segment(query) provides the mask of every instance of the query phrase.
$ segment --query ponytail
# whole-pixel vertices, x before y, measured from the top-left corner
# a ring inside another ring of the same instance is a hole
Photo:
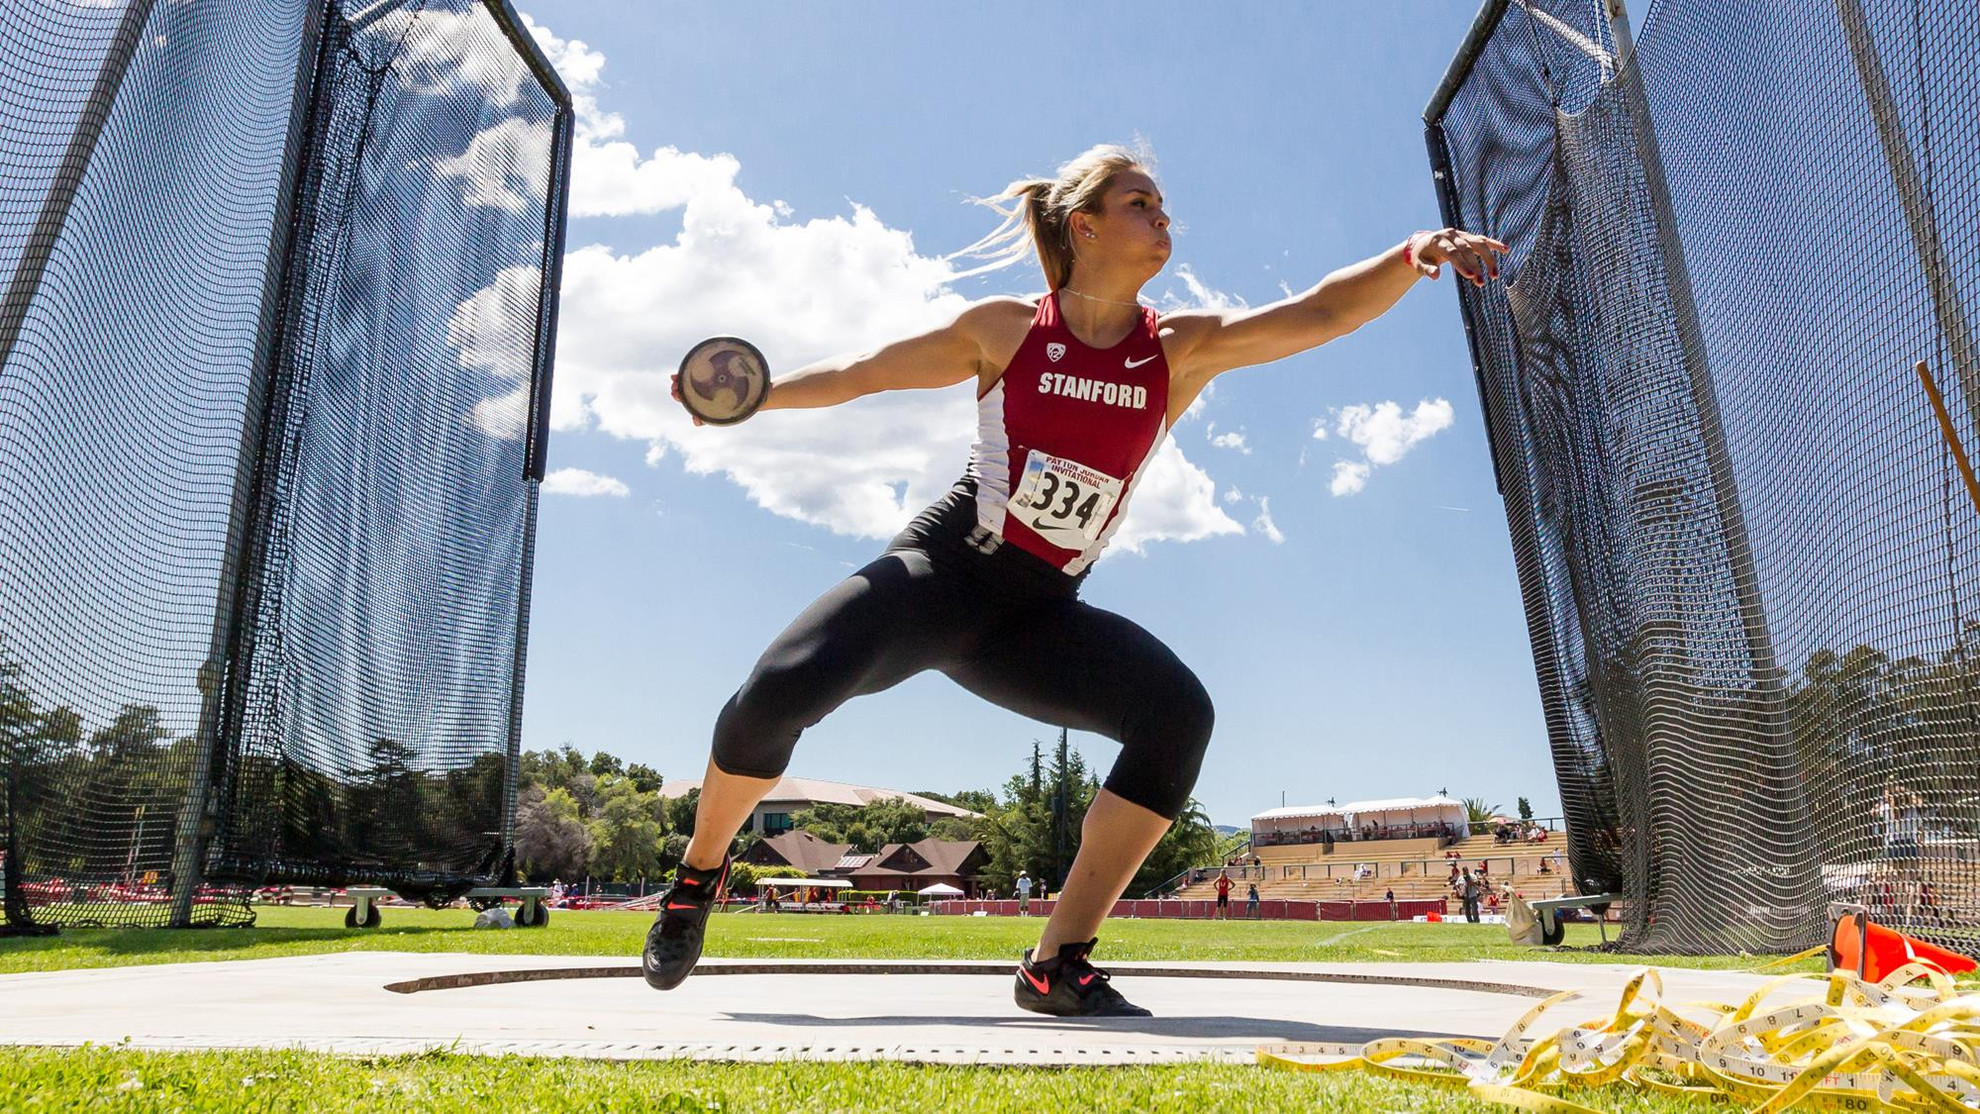
[[[1112,180],[1126,169],[1147,170],[1153,161],[1146,150],[1134,151],[1115,145],[1098,145],[1060,167],[1055,179],[1034,178],[1015,181],[994,197],[970,199],[993,210],[1003,218],[995,230],[948,258],[973,257],[984,262],[954,277],[963,278],[1007,267],[1024,257],[1028,244],[1035,253],[1051,291],[1069,284],[1075,257],[1070,217],[1075,212],[1095,212]]]

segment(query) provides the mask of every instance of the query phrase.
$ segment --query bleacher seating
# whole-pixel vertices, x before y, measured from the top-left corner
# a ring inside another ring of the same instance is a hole
[[[1498,844],[1490,834],[1476,835],[1437,850],[1434,841],[1410,840],[1337,843],[1329,854],[1319,844],[1261,847],[1254,853],[1262,864],[1226,867],[1233,881],[1232,900],[1242,902],[1249,882],[1257,882],[1262,900],[1381,901],[1392,888],[1397,900],[1436,900],[1450,896],[1449,874],[1451,861],[1475,870],[1482,861],[1487,865],[1487,877],[1503,895],[1508,889],[1531,901],[1573,893],[1565,871],[1565,833],[1550,832],[1545,842]],[[1192,899],[1214,899],[1217,870],[1211,867],[1202,880],[1186,886],[1174,896]],[[1364,864],[1373,869],[1367,877],[1355,879],[1356,868]],[[1445,857],[1454,850],[1460,857],[1454,861]],[[1539,873],[1543,860],[1549,873]],[[1560,863],[1551,857],[1560,850]]]

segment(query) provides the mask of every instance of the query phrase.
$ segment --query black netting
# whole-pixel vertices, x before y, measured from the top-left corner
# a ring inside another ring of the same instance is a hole
[[[419,894],[457,890],[498,870],[509,827],[529,577],[569,142],[569,98],[501,0],[359,3],[0,0],[0,153],[7,167],[0,196],[0,460],[0,819],[10,923],[244,923],[246,887],[267,882],[374,881]]]
[[[1980,448],[1980,377],[1964,314],[1980,282],[1980,115],[1961,93],[1980,77],[1980,26],[1967,10],[1879,0],[1665,3],[1651,10],[1637,52],[1617,71],[1615,40],[1596,0],[1519,1],[1490,10],[1428,122],[1448,220],[1511,243],[1504,285],[1461,293],[1516,556],[1578,879],[1626,895],[1626,947],[1649,952],[1800,948],[1823,938],[1829,902],[1864,902],[1882,920],[1965,945],[1980,925],[1980,671],[1975,588],[1980,525],[1913,366],[1926,361],[1944,390],[1961,440]]]

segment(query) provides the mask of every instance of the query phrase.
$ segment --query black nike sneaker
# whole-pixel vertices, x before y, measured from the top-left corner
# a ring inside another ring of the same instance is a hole
[[[1028,951],[1018,969],[1014,997],[1018,1006],[1034,1012],[1056,1016],[1100,1017],[1105,1016],[1152,1016],[1149,1010],[1133,1005],[1109,985],[1111,975],[1092,966],[1088,957],[1098,942],[1097,938],[1083,943],[1062,945],[1056,957],[1036,962]]]
[[[680,984],[693,969],[701,954],[706,922],[715,903],[725,891],[732,859],[726,855],[718,868],[700,870],[681,864],[674,884],[662,899],[660,912],[648,933],[642,955],[642,972],[647,984],[659,990],[669,990]]]

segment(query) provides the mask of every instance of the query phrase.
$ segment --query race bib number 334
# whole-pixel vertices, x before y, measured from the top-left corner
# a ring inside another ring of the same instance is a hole
[[[1123,481],[1085,465],[1031,449],[1027,455],[1019,483],[1008,506],[1008,513],[1052,544],[1066,549],[1085,550],[1101,533],[1123,491]]]

